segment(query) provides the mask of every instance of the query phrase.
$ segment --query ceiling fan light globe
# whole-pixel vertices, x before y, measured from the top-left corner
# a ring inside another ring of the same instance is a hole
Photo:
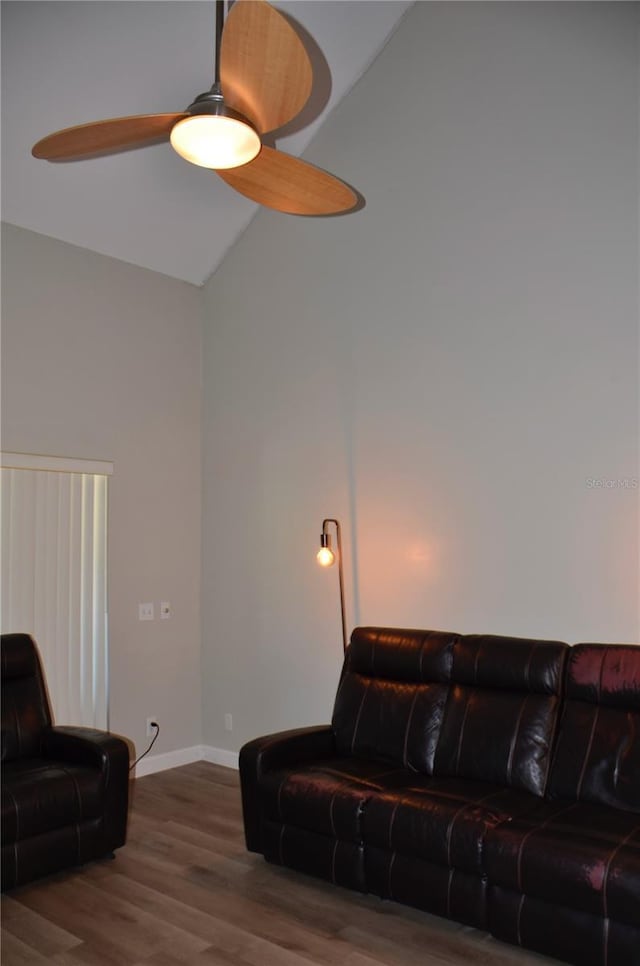
[[[171,131],[170,142],[178,154],[191,163],[211,169],[231,169],[248,163],[258,155],[261,147],[261,141],[256,131],[247,123],[239,119],[222,115],[203,114],[187,117],[177,122]]]

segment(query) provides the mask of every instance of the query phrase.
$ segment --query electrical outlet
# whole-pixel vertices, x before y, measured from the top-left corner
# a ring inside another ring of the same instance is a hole
[[[232,714],[227,712],[224,716],[224,726],[226,731],[231,732],[233,727],[232,718]]]
[[[158,724],[156,716],[146,717],[146,733],[147,737],[154,737],[158,729]]]
[[[160,604],[160,619],[166,620],[171,618],[171,603],[167,601],[162,601]]]

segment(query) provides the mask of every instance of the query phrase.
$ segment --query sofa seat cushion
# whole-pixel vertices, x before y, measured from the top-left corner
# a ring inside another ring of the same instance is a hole
[[[101,816],[104,806],[104,791],[102,774],[99,770],[35,758],[6,762],[3,768],[2,795],[2,845],[9,845],[52,830]]]
[[[531,813],[495,828],[488,834],[485,846],[485,866],[491,883],[510,889],[515,892],[604,917],[637,924],[640,920],[640,816],[615,809],[583,803],[542,802]]]
[[[529,811],[535,799],[527,793],[473,780],[454,778],[431,778],[412,775],[403,786],[389,793],[374,794],[365,809],[363,818],[365,847],[371,845],[408,856],[418,857],[442,866],[481,873],[484,841],[488,830],[510,820],[512,816]]]
[[[281,824],[296,826],[333,839],[359,843],[362,838],[362,815],[366,803],[374,791],[382,791],[406,780],[406,771],[378,761],[368,761],[363,759],[335,758],[307,764],[298,768],[278,770],[266,774],[260,784],[260,794],[265,817]]]

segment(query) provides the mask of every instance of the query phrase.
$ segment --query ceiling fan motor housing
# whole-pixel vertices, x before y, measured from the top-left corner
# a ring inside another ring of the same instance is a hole
[[[243,122],[257,132],[254,126],[248,118],[239,112],[232,109],[225,104],[219,83],[215,83],[210,90],[198,95],[185,111],[191,116],[205,115],[226,117]]]

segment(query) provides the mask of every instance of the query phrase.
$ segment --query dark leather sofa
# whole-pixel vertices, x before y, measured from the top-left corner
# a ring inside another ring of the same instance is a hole
[[[7,890],[47,874],[110,854],[125,842],[128,804],[128,747],[124,740],[106,732],[80,727],[53,727],[50,709],[38,653],[31,637],[25,634],[3,634],[1,643],[2,713],[2,891]]]
[[[640,645],[578,644],[413,630],[357,628],[351,638],[335,703],[332,724],[261,737],[243,746],[239,756],[247,849],[262,853],[267,860],[318,876],[337,884],[405,903],[491,932],[496,937],[581,966],[638,966],[640,962]]]

